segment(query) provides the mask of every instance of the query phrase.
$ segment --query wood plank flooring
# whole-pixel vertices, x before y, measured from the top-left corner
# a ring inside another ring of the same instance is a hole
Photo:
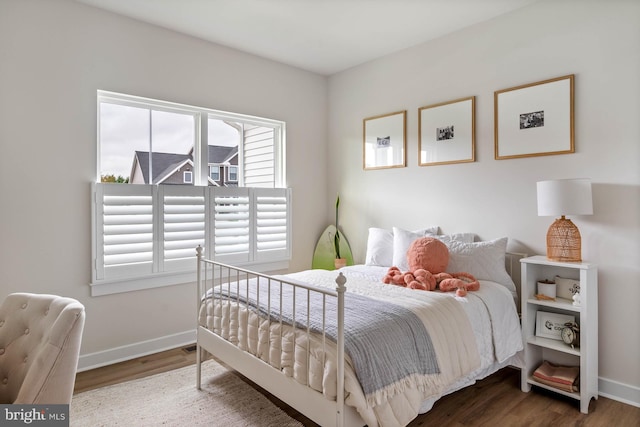
[[[196,351],[187,351],[183,348],[177,348],[171,350],[142,357],[119,363],[87,371],[77,373],[76,377],[74,393],[78,393],[93,389],[153,375],[193,364],[196,362]]]
[[[588,416],[579,412],[579,402],[535,387],[530,393],[520,392],[520,370],[506,368],[471,386],[441,398],[428,413],[420,415],[408,425],[412,427],[419,426],[507,426],[511,427],[526,426],[570,426],[593,427],[640,427],[640,408],[602,397],[591,401]],[[195,351],[190,352],[180,348],[92,370],[78,373],[76,379],[76,393],[172,370],[195,363]],[[264,390],[237,374],[241,378],[261,392],[291,416],[307,426],[314,427],[314,423]]]

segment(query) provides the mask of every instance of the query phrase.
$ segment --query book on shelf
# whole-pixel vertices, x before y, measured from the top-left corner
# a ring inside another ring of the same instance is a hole
[[[569,392],[575,392],[579,391],[579,377],[580,372],[578,366],[564,366],[554,364],[548,361],[544,361],[533,373],[534,380],[546,385]]]

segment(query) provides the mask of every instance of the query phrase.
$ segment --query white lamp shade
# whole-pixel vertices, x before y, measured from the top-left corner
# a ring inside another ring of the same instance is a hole
[[[537,198],[538,216],[584,215],[589,215],[593,214],[593,208],[591,182],[589,179],[563,179],[561,180],[550,180],[537,182]]]

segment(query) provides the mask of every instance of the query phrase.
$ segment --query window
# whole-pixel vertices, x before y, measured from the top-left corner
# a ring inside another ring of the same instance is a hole
[[[228,171],[228,181],[231,182],[237,182],[238,180],[238,167],[236,166],[229,166]]]
[[[282,269],[287,267],[290,256],[290,190],[284,188],[284,123],[271,120],[100,91],[98,97],[98,179],[93,187],[92,210],[93,243],[92,296],[195,281],[195,249],[199,244],[211,258],[259,269]]]
[[[194,170],[193,185],[205,185],[214,172],[209,166],[235,166],[237,174],[235,181],[243,187],[283,188],[286,184],[284,161],[284,136],[285,124],[279,121],[237,114],[108,92],[98,91],[98,162],[100,182],[127,182],[133,184],[170,184],[183,183],[181,168],[188,166]]]
[[[210,167],[209,165],[210,171],[210,178],[211,180],[216,182],[220,181],[220,167],[217,165],[211,165]]]
[[[99,161],[101,182],[105,182],[109,176],[113,176],[132,184],[141,184],[184,183],[179,170],[187,164],[193,165],[192,153],[196,142],[196,127],[197,113],[182,109],[151,105],[124,99],[99,98],[99,140],[100,156]]]

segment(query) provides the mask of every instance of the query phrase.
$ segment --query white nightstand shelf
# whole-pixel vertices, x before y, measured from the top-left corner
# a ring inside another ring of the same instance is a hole
[[[536,304],[540,306],[550,307],[555,309],[571,311],[580,312],[580,307],[573,306],[573,301],[566,299],[558,298],[554,301],[540,300],[534,298],[530,298],[526,301],[531,304]]]
[[[598,399],[598,343],[597,266],[589,263],[571,263],[550,261],[545,256],[535,256],[521,259],[522,267],[522,328],[524,347],[524,366],[522,370],[521,385],[522,392],[529,392],[532,385],[549,390],[579,400],[581,412],[588,413],[590,398]],[[558,340],[536,336],[536,319],[538,311],[572,315],[580,326],[580,347],[573,348]],[[545,360],[558,364],[580,367],[580,383],[578,392],[568,392],[537,382],[532,374]],[[574,306],[571,300],[559,298],[554,301],[535,299],[537,282],[544,279],[554,279],[555,276],[580,280],[580,306]]]
[[[537,382],[532,376],[527,379],[527,383],[534,386],[546,389],[565,396],[579,400],[581,399],[581,394],[578,392],[569,392],[562,390]]]
[[[529,344],[535,345],[540,347],[547,348],[557,351],[577,356],[580,356],[580,350],[578,347],[574,349],[569,346],[567,346],[564,342],[547,338],[541,337],[531,336],[533,337],[528,337],[526,342]]]

